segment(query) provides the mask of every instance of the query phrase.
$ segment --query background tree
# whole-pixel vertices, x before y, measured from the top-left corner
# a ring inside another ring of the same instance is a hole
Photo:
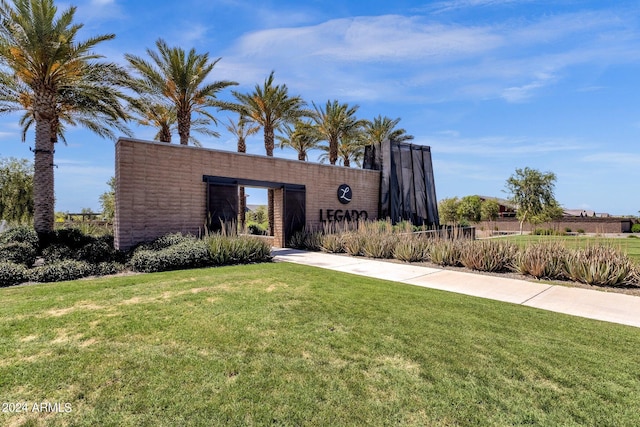
[[[274,72],[272,71],[261,86],[257,84],[252,92],[244,94],[236,91],[232,92],[238,103],[227,103],[223,108],[238,112],[241,116],[263,128],[265,150],[267,156],[272,156],[275,145],[275,132],[281,130],[284,124],[293,122],[309,113],[303,108],[306,104],[300,96],[289,96],[287,85],[274,85]],[[269,235],[273,235],[274,213],[274,190],[268,189],[268,196]]]
[[[168,102],[174,106],[176,115],[180,144],[187,145],[191,138],[191,130],[193,123],[192,114],[198,115],[199,132],[213,136],[218,136],[215,132],[209,130],[207,126],[218,122],[207,108],[219,107],[223,105],[216,97],[217,93],[227,87],[239,84],[232,81],[216,81],[209,83],[204,83],[221,57],[211,62],[207,53],[199,54],[192,48],[187,54],[181,47],[169,47],[164,40],[158,39],[156,43],[157,52],[147,49],[147,53],[153,62],[149,62],[137,56],[126,53],[125,57],[132,69],[139,75],[130,81],[131,87],[141,96],[155,98],[161,106]]]
[[[482,202],[481,207],[481,219],[487,221],[491,222],[496,220],[499,216],[500,212],[500,207],[499,203],[495,200],[491,199],[487,199]]]
[[[533,224],[548,221],[559,218],[562,214],[562,210],[555,198],[554,191],[556,176],[554,173],[550,172],[543,173],[535,169],[526,167],[523,169],[516,169],[515,174],[510,177],[506,183],[507,192],[511,195],[509,200],[517,206],[517,217],[520,222],[520,234],[522,234],[523,228],[523,224],[526,222]]]
[[[462,221],[471,222],[479,222],[481,219],[481,208],[482,202],[479,196],[464,196],[459,202],[456,210],[458,219]]]
[[[365,122],[357,119],[356,114],[359,106],[349,106],[347,103],[341,104],[336,100],[332,101],[328,101],[323,108],[313,104],[315,111],[312,117],[316,125],[317,129],[323,140],[327,141],[329,154],[328,158],[331,165],[335,165],[339,156],[339,147],[341,138],[354,134]]]
[[[109,187],[109,190],[102,194],[99,199],[102,210],[104,221],[112,222],[115,216],[115,190],[116,184],[115,177],[111,177],[107,183]]]
[[[230,119],[229,120],[227,125],[225,125],[226,129],[237,138],[237,151],[240,153],[246,153],[246,138],[251,135],[255,134],[259,131],[260,127],[254,124],[248,122],[241,116],[237,123]],[[246,200],[245,187],[240,185],[239,190],[239,215],[240,229],[244,231],[246,227]]]
[[[27,159],[4,158],[0,160],[0,220],[4,220],[10,224],[27,224],[32,220],[33,214],[33,166]]]
[[[457,223],[458,215],[458,210],[459,200],[456,196],[452,198],[446,198],[441,200],[438,204],[438,210],[440,221],[445,224],[453,224]]]
[[[54,145],[64,120],[73,125],[82,125],[102,136],[112,136],[108,126],[116,126],[128,116],[119,102],[126,97],[119,89],[124,82],[126,73],[116,65],[95,61],[101,57],[93,53],[93,48],[101,42],[114,38],[113,34],[97,36],[84,41],[76,41],[76,37],[82,25],[73,23],[76,7],[71,7],[59,14],[52,0],[13,0],[13,5],[3,0],[0,4],[0,62],[3,67],[0,71],[2,83],[14,78],[23,94],[21,105],[27,110],[35,125],[34,174],[34,226],[42,240],[53,231],[54,217]]]

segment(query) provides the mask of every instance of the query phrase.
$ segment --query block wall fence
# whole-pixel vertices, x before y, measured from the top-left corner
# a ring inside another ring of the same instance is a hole
[[[367,211],[369,219],[377,219],[379,202],[380,172],[374,171],[223,151],[181,145],[122,138],[116,144],[115,172],[116,184],[115,246],[121,250],[126,250],[141,242],[149,241],[168,233],[179,232],[197,235],[204,231],[206,220],[206,201],[207,184],[202,180],[205,175],[303,185],[306,187],[306,224],[308,228],[322,227],[320,211],[334,210]],[[351,186],[353,193],[351,204],[343,205],[337,199],[337,188],[345,183]],[[275,235],[274,246],[285,246],[277,234],[282,232],[282,225],[277,222],[274,227]],[[276,218],[281,220],[282,195],[276,190]]]

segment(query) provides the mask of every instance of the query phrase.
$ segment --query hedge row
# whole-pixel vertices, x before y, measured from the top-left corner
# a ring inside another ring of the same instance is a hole
[[[75,279],[87,276],[113,274],[123,271],[127,267],[138,272],[151,272],[234,264],[271,261],[271,247],[259,238],[210,236],[202,240],[180,234],[168,234],[148,243],[140,245],[130,253],[121,253],[113,248],[113,236],[104,236],[96,237],[87,235],[76,229],[58,229],[51,238],[50,245],[39,251],[37,235],[33,229],[26,227],[19,227],[0,234],[0,287],[9,286],[29,281],[40,282],[50,282]],[[38,256],[42,258],[41,265],[33,267]]]

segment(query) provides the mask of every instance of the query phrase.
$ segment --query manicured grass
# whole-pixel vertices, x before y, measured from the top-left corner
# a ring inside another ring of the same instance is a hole
[[[524,245],[544,241],[559,241],[564,243],[569,248],[575,248],[586,247],[590,245],[605,245],[617,248],[627,254],[630,258],[640,262],[640,238],[609,238],[594,236],[551,236],[529,235],[516,235],[503,238]]]
[[[385,425],[640,425],[640,329],[567,316],[514,305],[284,263],[279,263],[139,275],[0,289],[0,394],[2,402],[70,402],[72,413],[27,414],[0,414],[0,425],[71,425],[75,426],[276,425],[368,426]]]

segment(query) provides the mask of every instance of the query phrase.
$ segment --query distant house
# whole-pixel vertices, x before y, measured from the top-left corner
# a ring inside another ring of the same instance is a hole
[[[497,202],[499,206],[499,217],[504,218],[515,217],[517,209],[513,203],[508,200],[495,197],[483,196],[479,195],[478,197],[484,202],[486,200],[493,200]]]
[[[607,218],[611,216],[610,214],[606,213],[598,213],[592,210],[578,209],[565,209],[562,216],[569,217],[581,217],[585,218],[592,217]]]

